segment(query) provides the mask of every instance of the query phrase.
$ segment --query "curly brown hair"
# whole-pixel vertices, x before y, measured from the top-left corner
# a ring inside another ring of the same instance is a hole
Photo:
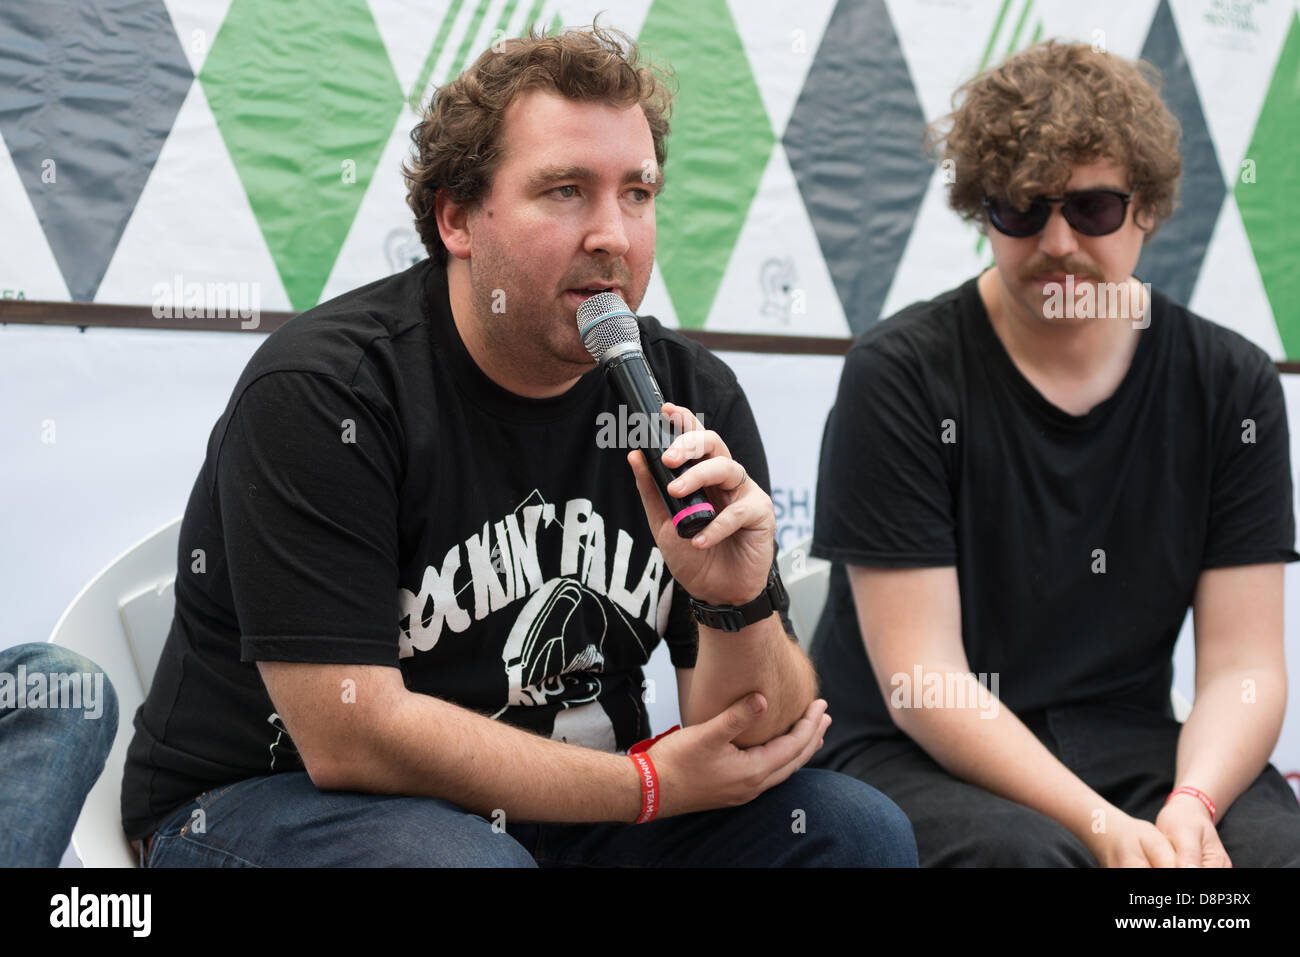
[[[413,155],[402,167],[408,186],[407,202],[415,215],[415,226],[428,253],[438,264],[446,264],[448,254],[437,227],[434,199],[440,190],[459,205],[474,206],[486,196],[502,153],[501,134],[505,112],[517,96],[536,89],[550,90],[572,100],[604,102],[623,107],[642,106],[652,135],[656,160],[661,170],[665,162],[674,81],[668,72],[645,62],[635,42],[623,32],[593,24],[589,29],[571,30],[548,36],[534,30],[526,37],[506,40],[485,51],[469,68],[434,93],[412,133]]]
[[[984,222],[983,196],[1003,196],[1022,208],[1036,195],[1059,195],[1071,177],[1071,165],[1109,159],[1129,170],[1135,216],[1146,213],[1152,221],[1147,240],[1175,209],[1182,163],[1179,151],[1180,125],[1159,97],[1160,74],[1146,61],[1133,63],[1085,44],[1050,40],[1026,49],[965,83],[953,96],[954,111],[927,127],[926,146],[930,155],[953,161],[949,203],[966,221]]]

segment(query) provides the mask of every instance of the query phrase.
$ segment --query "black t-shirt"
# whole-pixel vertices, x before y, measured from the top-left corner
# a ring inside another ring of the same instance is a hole
[[[445,271],[428,260],[303,313],[272,334],[250,360],[209,440],[205,464],[194,486],[181,526],[174,620],[148,697],[136,715],[121,797],[127,837],[143,837],[201,791],[249,777],[304,767],[256,671],[257,660],[400,666],[406,686],[548,736],[620,752],[649,734],[641,670],[662,635],[675,667],[694,667],[698,631],[650,533],[624,449],[598,447],[598,416],[618,405],[602,370],[591,371],[562,396],[534,401],[511,394],[488,379],[471,359],[451,320]],[[770,488],[766,461],[750,407],[730,368],[703,347],[645,318],[639,320],[643,349],[665,395],[697,412],[765,490]]]
[[[868,739],[897,734],[865,653],[844,564],[875,567],[957,567],[963,642],[970,669],[1016,714],[1079,702],[1108,701],[1168,712],[1174,645],[1202,569],[1296,560],[1288,433],[1283,393],[1269,356],[1246,340],[1154,293],[1150,326],[1141,333],[1129,370],[1114,394],[1084,415],[1070,415],[1046,400],[1018,370],[993,330],[974,279],[932,301],[914,305],[860,335],[847,356],[835,406],[827,422],[819,473],[813,554],[834,561],[826,610],[815,634],[813,653],[834,720],[817,763],[837,768]],[[886,683],[898,703],[925,706],[915,673]]]

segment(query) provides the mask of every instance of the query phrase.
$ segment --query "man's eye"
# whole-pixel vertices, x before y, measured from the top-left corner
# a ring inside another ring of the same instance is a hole
[[[651,191],[642,189],[634,189],[630,191],[633,198],[636,203],[641,204],[647,203],[652,199],[654,194]]]
[[[576,195],[577,186],[571,184],[556,187],[551,190],[552,193],[562,198],[570,198]]]

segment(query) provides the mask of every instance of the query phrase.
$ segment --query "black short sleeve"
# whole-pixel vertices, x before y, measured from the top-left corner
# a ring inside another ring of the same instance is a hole
[[[945,459],[945,439],[956,441],[956,409],[934,409],[919,373],[909,356],[887,352],[869,344],[859,344],[847,355],[836,400],[826,425],[817,489],[813,555],[856,565],[888,567],[921,567],[953,565],[957,559],[953,495]]]
[[[217,460],[215,494],[224,532],[234,606],[240,629],[242,659],[388,665],[397,665],[396,597],[398,576],[397,493],[398,457],[392,432],[344,381],[325,374],[275,371],[258,378],[245,389],[231,413]]]
[[[1218,452],[1212,478],[1209,519],[1203,567],[1208,568],[1297,560],[1293,547],[1295,534],[1289,434],[1284,395],[1276,368],[1261,353],[1257,362],[1234,381],[1231,395],[1225,398],[1225,415],[1216,422]]]

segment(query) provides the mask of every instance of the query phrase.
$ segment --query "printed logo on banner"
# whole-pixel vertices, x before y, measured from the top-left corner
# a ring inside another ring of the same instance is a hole
[[[1202,15],[1204,20],[1219,29],[1221,33],[1243,37],[1252,37],[1259,34],[1260,29],[1255,16],[1256,7],[1260,0],[1207,0]]]
[[[427,257],[427,253],[416,231],[409,226],[390,230],[384,240],[384,254],[392,273],[403,271]]]
[[[762,315],[775,317],[784,325],[789,325],[795,304],[797,280],[797,273],[793,257],[786,256],[782,258],[773,257],[764,261],[760,269],[760,283],[763,300],[761,310]]]
[[[809,486],[772,488],[772,497],[777,525],[776,538],[778,549],[782,551],[813,534],[813,491]]]

